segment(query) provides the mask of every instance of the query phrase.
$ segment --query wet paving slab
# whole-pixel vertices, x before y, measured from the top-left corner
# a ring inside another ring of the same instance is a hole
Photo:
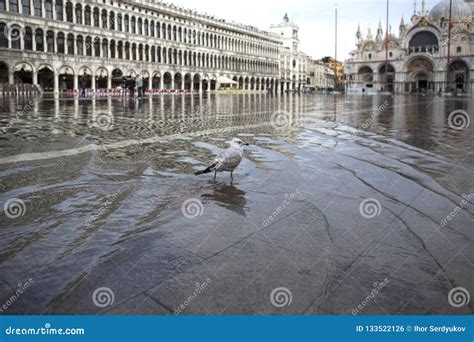
[[[474,187],[473,128],[469,121],[462,127],[453,127],[451,112],[456,111],[471,121],[474,103],[471,99],[405,96],[338,96],[320,95],[275,97],[249,94],[244,95],[162,96],[140,102],[120,99],[0,99],[1,146],[0,165],[2,207],[16,198],[18,205],[0,217],[0,303],[9,303],[1,314],[186,315],[211,315],[468,314],[474,312],[471,302],[458,307],[453,302],[453,288],[474,294],[473,213]],[[215,182],[211,176],[195,177],[192,173],[206,166],[236,136],[250,144],[231,184],[230,174],[219,174]],[[31,279],[33,283],[19,296],[17,290]]]

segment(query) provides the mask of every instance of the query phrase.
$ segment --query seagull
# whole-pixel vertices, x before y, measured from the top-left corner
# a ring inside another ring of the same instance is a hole
[[[204,170],[194,173],[197,176],[209,173],[214,172],[214,180],[216,180],[217,172],[230,172],[232,181],[233,181],[233,174],[234,170],[238,167],[242,160],[244,155],[244,151],[243,146],[248,146],[250,145],[237,138],[234,138],[230,143],[230,147],[214,160],[213,164]]]

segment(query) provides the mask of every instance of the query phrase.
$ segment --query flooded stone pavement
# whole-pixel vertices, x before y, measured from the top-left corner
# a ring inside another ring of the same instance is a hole
[[[460,129],[452,129],[450,112],[474,113],[473,99],[446,99],[437,97],[293,95],[278,97],[263,95],[206,95],[193,96],[160,97],[139,102],[117,99],[77,100],[72,99],[0,100],[1,153],[0,164],[2,207],[16,198],[18,206],[0,215],[0,303],[9,303],[0,314],[141,315],[238,315],[469,314],[474,312],[472,302],[457,308],[449,292],[460,287],[474,296],[474,204],[473,122]],[[194,177],[193,172],[205,167],[233,136],[251,143],[231,185],[229,174]]]

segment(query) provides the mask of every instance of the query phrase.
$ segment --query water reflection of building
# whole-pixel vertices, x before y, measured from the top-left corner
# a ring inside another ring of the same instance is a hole
[[[256,90],[279,89],[279,57],[282,41],[275,35],[252,27],[230,22],[190,10],[149,0],[129,1],[109,1],[93,0],[85,2],[72,0],[0,0],[0,83],[24,83],[37,84],[47,90],[78,89],[83,77],[89,88],[112,88],[120,85],[124,76],[144,75],[146,87],[157,89],[210,90],[218,88],[221,83],[234,81],[241,89]]]
[[[452,26],[449,57],[448,56],[449,16],[450,0],[440,0],[429,12],[426,8],[424,0],[422,0],[421,10],[417,10],[415,1],[415,9],[410,23],[406,24],[402,17],[398,37],[389,32],[387,40],[380,22],[375,38],[369,28],[367,36],[363,37],[359,27],[356,34],[357,44],[357,49],[350,53],[350,57],[346,62],[347,88],[348,92],[370,92],[384,90],[402,92],[424,92],[455,91],[473,94],[474,66],[474,53],[472,49],[474,36],[474,25],[473,20],[474,0],[452,0]],[[385,63],[386,57],[388,57],[387,68]]]

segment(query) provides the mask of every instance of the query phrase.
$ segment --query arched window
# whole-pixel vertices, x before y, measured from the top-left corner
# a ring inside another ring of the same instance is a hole
[[[92,56],[92,39],[89,35],[86,39],[86,45],[85,43],[86,51],[86,55],[88,56]]]
[[[41,0],[34,0],[33,5],[34,3],[34,12],[35,16],[42,17],[42,5]]]
[[[132,60],[136,61],[137,59],[137,48],[136,44],[132,44]]]
[[[136,32],[136,18],[133,16],[132,15],[131,22],[131,33],[135,34]]]
[[[71,2],[67,2],[66,5],[66,21],[72,23],[73,23],[73,4]]]
[[[124,22],[125,32],[130,32],[129,23],[129,16],[127,15],[125,15]]]
[[[61,32],[57,34],[57,53],[60,54],[64,54],[65,52],[65,41],[64,34]]]
[[[22,11],[24,15],[31,15],[31,11],[30,0],[22,0],[22,7],[23,5]],[[0,4],[0,8],[1,10],[1,6]]]
[[[149,27],[148,20],[145,20],[144,23],[144,32],[145,36],[149,36]]]
[[[150,29],[149,29],[151,37],[155,37],[155,26],[154,21],[151,21],[149,25],[150,25]]]
[[[140,17],[137,22],[138,29],[137,31],[139,35],[142,35],[143,33],[143,25],[142,20]]]
[[[84,55],[83,43],[84,45],[83,37],[82,35],[78,35],[76,40],[77,42],[77,55],[81,55],[80,56]]]
[[[115,18],[115,14],[114,12],[110,12],[109,15],[109,27],[111,30],[115,30],[115,23],[116,19]]]
[[[31,28],[27,27],[25,30],[24,39],[24,49],[27,50],[33,50],[32,32]]]
[[[35,32],[36,52],[37,51],[44,51],[44,39],[43,32],[41,29],[37,29]],[[2,35],[0,35],[0,36],[4,36]]]
[[[82,12],[82,6],[81,4],[77,4],[75,9],[76,17],[76,23],[83,25]]]
[[[102,21],[102,28],[107,28],[108,26],[108,17],[107,12],[104,8],[104,10],[102,10],[102,15],[101,13]]]
[[[116,28],[118,31],[122,31],[123,30],[122,23],[122,16],[121,14],[117,14],[116,20],[117,22]]]
[[[10,0],[10,4],[9,8],[10,12],[18,13],[19,12],[18,1],[19,0]]]
[[[91,8],[88,6],[85,7],[84,16],[84,24],[88,26],[91,26]]]
[[[102,55],[100,55],[104,58],[108,58],[109,57],[108,54],[108,40],[106,39],[104,39],[102,43]]]
[[[117,47],[117,55],[118,59],[123,59],[123,44],[120,40],[120,42],[118,42]]]
[[[0,48],[8,48],[8,40],[5,34],[2,33],[5,32],[6,24],[2,23],[0,23],[0,33],[1,31],[0,38]]]
[[[110,58],[115,59],[116,57],[116,45],[115,40],[111,40],[110,45]]]
[[[55,51],[55,43],[54,32],[52,31],[48,31],[47,34],[47,52],[54,53]]]
[[[5,11],[6,11],[6,1],[8,0],[0,0],[0,10]],[[4,25],[5,27],[5,24],[0,24],[0,25]]]
[[[45,9],[45,14],[46,18],[51,19],[53,19],[53,0],[45,0],[45,5],[44,3]]]
[[[56,0],[56,4],[55,8],[56,12],[56,19],[60,21],[64,20],[63,15],[63,1],[61,0]]]
[[[93,23],[95,27],[100,27],[100,15],[99,10],[96,6],[96,8],[94,8],[93,15]]]
[[[95,38],[94,41],[94,56],[96,57],[100,57],[100,53],[101,47],[100,40],[99,38]]]
[[[74,55],[74,36],[72,34],[68,34],[67,39],[67,53],[70,55]]]

